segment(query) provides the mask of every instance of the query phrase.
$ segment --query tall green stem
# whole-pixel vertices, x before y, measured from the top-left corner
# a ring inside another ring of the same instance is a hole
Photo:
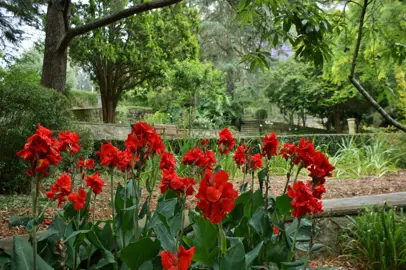
[[[94,199],[93,207],[92,220],[93,226],[95,223],[95,219],[96,205],[96,200],[97,194],[95,194]]]
[[[294,164],[292,160],[290,163],[290,167],[288,172],[287,175],[287,179],[284,189],[282,196],[283,195],[286,193],[290,180],[290,179],[292,172]]]
[[[291,249],[289,257],[289,261],[293,261],[292,260],[294,257],[295,253],[295,249],[296,241],[298,233],[300,226],[301,219],[299,218],[298,217],[298,221],[294,236]]]
[[[177,249],[180,248],[181,243],[183,235],[184,221],[185,217],[186,201],[186,196],[182,196],[181,201],[181,214],[180,227],[180,231],[177,239],[176,240],[176,247]]]
[[[151,212],[150,208],[153,192],[156,184],[158,172],[159,166],[158,167],[157,165],[155,169],[155,163],[154,158],[152,158],[152,169],[151,176],[152,180],[150,188],[149,197],[148,196],[147,215],[145,225],[145,231],[147,230],[147,226],[150,220],[151,216]]]
[[[220,249],[222,254],[224,254],[225,253],[227,249],[227,245],[226,240],[223,229],[222,222],[219,222],[218,225],[219,241]]]
[[[134,240],[138,239],[137,238],[138,232],[138,216],[139,200],[137,186],[136,181],[138,178],[140,172],[138,168],[135,174],[134,169],[134,154],[131,159],[132,182],[132,187],[133,205],[135,205],[136,206],[134,210],[133,218],[134,228]]]
[[[32,201],[32,205],[33,225],[31,237],[32,238],[33,256],[33,270],[37,270],[37,241],[36,237],[37,225],[37,202],[39,190],[40,177],[40,173],[37,173],[36,176],[31,178],[31,185]]]
[[[115,246],[114,254],[116,260],[117,258],[117,247],[116,232],[115,213],[114,193],[113,185],[114,175],[114,167],[111,167],[110,170],[110,194],[111,198],[112,216],[112,222],[114,242],[114,248]]]
[[[265,159],[266,180],[265,185],[265,189],[264,208],[264,219],[266,224],[269,224],[268,219],[268,211],[267,213],[268,205],[268,201],[269,183],[269,161],[267,156]],[[263,262],[265,257],[266,259],[266,265],[268,265],[268,257],[266,253],[267,239],[264,240],[265,246],[262,250],[262,254],[263,260],[262,260]]]
[[[313,246],[314,236],[315,232],[316,220],[313,219],[312,221],[312,225],[310,239],[307,252],[306,260],[304,264],[304,270],[306,270],[308,262],[309,262],[310,255],[311,249]]]

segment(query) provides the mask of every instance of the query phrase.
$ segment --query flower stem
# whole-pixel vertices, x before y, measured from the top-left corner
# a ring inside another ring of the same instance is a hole
[[[292,172],[294,164],[292,160],[291,159],[290,166],[289,171],[288,171],[287,175],[287,179],[284,189],[282,196],[283,195],[286,193],[290,180],[290,179]]]
[[[295,249],[296,241],[298,233],[300,227],[300,223],[301,219],[299,218],[298,217],[298,221],[294,236],[291,248],[291,253],[290,251],[289,260],[287,261],[292,261],[292,260],[294,257],[295,253]]]
[[[314,236],[315,232],[316,220],[313,219],[312,221],[312,225],[310,239],[307,252],[306,260],[304,264],[304,270],[306,270],[308,262],[309,262],[310,257],[310,253],[311,249],[313,246]]]
[[[265,159],[265,170],[266,176],[265,189],[264,208],[264,216],[265,224],[269,224],[268,217],[268,211],[267,213],[268,205],[268,201],[269,183],[269,160],[267,156]],[[263,261],[262,259],[263,262],[266,257],[266,265],[268,265],[268,258],[266,252],[267,251],[265,247],[264,249],[263,247],[262,252]],[[267,239],[264,239],[264,245],[266,248],[268,240]]]
[[[37,203],[39,188],[40,178],[40,174],[38,173],[37,172],[36,177],[31,177],[31,185],[32,201],[32,205],[33,225],[31,236],[32,240],[33,254],[33,270],[37,270],[37,241],[36,237],[37,223],[37,211],[36,213],[37,207]]]
[[[156,184],[158,172],[159,166],[156,166],[156,169],[155,166],[154,160],[152,157],[152,169],[151,176],[152,180],[150,188],[151,192],[149,193],[147,209],[147,215],[145,224],[145,228],[144,229],[146,233],[148,223],[149,223],[151,216],[151,210],[150,208],[153,192]]]
[[[93,211],[92,216],[92,222],[94,226],[95,223],[95,218],[96,204],[96,198],[97,194],[95,194],[94,199]]]
[[[185,217],[186,203],[186,196],[183,196],[181,200],[181,214],[180,227],[180,231],[177,239],[176,240],[176,249],[180,248],[180,247],[182,240],[183,235],[184,221]]]
[[[116,260],[117,258],[117,248],[116,233],[115,214],[114,194],[113,186],[114,172],[114,167],[111,167],[110,170],[110,194],[111,198],[112,216],[112,221],[113,233],[115,250],[114,251],[114,256]]]
[[[223,254],[225,253],[227,249],[227,245],[226,240],[224,234],[223,228],[222,226],[222,222],[219,222],[218,225],[219,238],[219,242],[221,254]]]

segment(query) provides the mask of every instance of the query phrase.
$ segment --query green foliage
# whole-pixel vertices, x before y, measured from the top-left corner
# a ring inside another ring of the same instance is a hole
[[[396,213],[394,209],[384,210],[386,209],[366,209],[358,218],[350,218],[351,222],[344,238],[347,243],[343,251],[346,254],[351,254],[351,257],[355,258],[364,264],[369,269],[390,269],[396,270],[405,269],[406,265],[406,249],[405,245],[406,237],[406,219],[401,208],[401,213]]]
[[[72,107],[76,107],[83,108],[93,107],[93,108],[98,106],[98,96],[96,92],[83,91],[79,90],[69,90],[67,94],[68,98],[72,105]]]
[[[335,176],[339,178],[356,178],[368,176],[377,176],[379,177],[389,173],[397,171],[397,166],[400,159],[406,155],[404,152],[400,153],[396,151],[396,146],[387,144],[383,139],[370,139],[369,141],[357,142],[352,138],[343,141],[339,144],[339,148],[335,155],[331,159],[331,163],[336,167]]]
[[[267,114],[267,110],[265,109],[258,109],[255,114],[255,115],[257,118],[258,119],[266,119],[268,115]]]
[[[103,107],[107,109],[103,113],[105,122],[114,122],[114,112],[121,95],[125,92],[138,87],[144,87],[148,89],[155,88],[163,84],[166,72],[176,60],[196,59],[198,54],[198,43],[195,35],[198,30],[198,20],[196,10],[187,7],[183,2],[169,7],[140,14],[119,21],[108,26],[106,31],[102,28],[98,29],[79,38],[74,40],[70,48],[70,55],[83,69],[93,75],[92,79],[100,91]],[[127,1],[114,1],[99,0],[75,5],[76,15],[73,20],[76,24],[91,21],[97,18],[111,14],[125,7]]]
[[[145,119],[144,119],[147,123],[151,125],[154,124],[170,124],[171,122],[170,115],[169,117],[168,113],[158,111],[149,117]]]
[[[328,41],[323,37],[333,29],[329,21],[329,15],[323,10],[321,1],[290,1],[286,0],[278,1],[272,0],[270,1],[266,0],[252,1],[248,0],[239,2],[237,19],[244,25],[252,25],[262,30],[261,41],[276,47],[285,42],[289,42],[292,46],[298,58],[314,61],[316,66],[322,65],[324,61],[330,57],[331,53]],[[257,50],[246,55],[242,60],[248,62],[252,71],[258,68],[264,70],[269,67],[270,51],[260,47]]]
[[[22,149],[28,137],[36,130],[38,123],[48,128],[55,130],[61,130],[69,127],[71,119],[71,114],[69,111],[68,100],[62,95],[53,90],[41,87],[34,83],[18,80],[11,80],[14,76],[9,76],[7,80],[0,85],[0,134],[2,138],[0,144],[0,148],[2,152],[0,156],[0,193],[26,192],[28,188],[28,180],[25,174],[26,168],[25,163],[16,156],[16,152]]]

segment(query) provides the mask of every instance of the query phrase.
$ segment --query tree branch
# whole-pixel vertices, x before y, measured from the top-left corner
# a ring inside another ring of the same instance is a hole
[[[61,41],[58,47],[58,51],[64,51],[68,46],[71,40],[75,37],[81,35],[99,28],[110,24],[117,21],[131,16],[137,14],[147,11],[164,7],[172,5],[180,2],[184,0],[155,0],[150,2],[140,4],[126,9],[116,13],[88,23],[71,29],[67,31],[64,37]]]
[[[354,77],[355,73],[356,63],[360,48],[362,38],[364,22],[366,13],[367,7],[373,1],[364,0],[364,3],[362,7],[358,31],[358,35],[354,52],[351,69],[351,72],[349,76],[349,79],[352,84],[372,106],[375,109],[381,114],[381,116],[394,126],[400,130],[406,132],[406,127],[391,117],[374,99],[361,85]]]

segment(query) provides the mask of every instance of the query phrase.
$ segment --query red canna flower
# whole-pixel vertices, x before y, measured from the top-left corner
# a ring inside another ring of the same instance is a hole
[[[65,173],[56,179],[56,182],[53,186],[52,184],[50,189],[46,194],[47,198],[51,200],[57,200],[57,207],[60,207],[61,204],[66,201],[66,198],[64,198],[70,194],[71,186],[71,178],[69,174]]]
[[[77,169],[80,169],[85,167],[89,169],[90,169],[94,168],[95,164],[93,159],[89,159],[85,160],[81,155],[80,159],[77,164]]]
[[[278,227],[277,229],[277,227],[273,225],[273,234],[279,234],[280,231]]]
[[[254,171],[258,169],[258,168],[262,166],[262,156],[260,154],[256,154],[250,157],[250,162],[249,167]]]
[[[313,161],[313,157],[315,153],[316,152],[313,144],[310,140],[306,140],[302,137],[297,148],[296,149],[296,153],[297,153],[296,157],[294,161],[295,164],[300,164],[298,163],[303,162],[303,165],[306,169]]]
[[[290,158],[294,159],[296,156],[296,150],[297,148],[295,144],[289,143],[285,143],[283,147],[280,151],[279,153],[285,160],[292,159]]]
[[[49,225],[53,222],[49,219],[44,219],[43,221],[45,225]]]
[[[237,148],[235,152],[233,157],[237,166],[239,167],[245,164],[246,160],[246,154],[247,148],[245,144],[243,143],[241,143]]]
[[[100,174],[99,172],[95,172],[93,175],[89,176],[86,177],[86,185],[92,189],[93,193],[98,194],[100,194],[104,185],[104,181],[101,177],[100,179]]]
[[[232,183],[228,182],[227,183],[228,177],[227,171],[221,170],[213,175],[213,174],[210,170],[206,170],[206,173],[201,182],[196,198],[199,200],[197,204],[198,208],[203,211],[204,217],[210,219],[211,223],[215,224],[221,222],[228,213],[232,211],[235,205],[235,200],[238,196],[238,192],[233,189]]]
[[[331,165],[328,159],[323,153],[319,152],[316,151],[313,155],[312,159],[312,163],[309,168],[308,167],[310,173],[309,176],[313,178],[313,181],[315,185],[322,184],[326,183],[325,182],[325,177],[332,177],[332,172],[335,168],[335,167]]]
[[[168,189],[173,190],[178,193],[180,194],[184,194],[187,196],[193,195],[194,191],[193,185],[196,184],[195,180],[192,178],[183,177],[179,177],[173,167],[168,169],[164,169],[162,173],[161,185],[159,187],[163,195]]]
[[[60,142],[50,136],[53,132],[38,124],[38,128],[35,134],[29,137],[23,149],[16,154],[24,160],[31,160],[31,167],[27,171],[27,175],[32,176],[36,173],[40,173],[44,175],[44,176],[48,176],[48,169],[49,165],[57,165],[62,159],[59,152]]]
[[[206,147],[209,143],[209,140],[207,139],[202,139],[201,142],[202,147]]]
[[[216,162],[215,155],[213,151],[207,149],[205,152],[204,160],[200,162],[202,168],[205,167],[206,169],[213,170],[213,165],[217,163]]]
[[[196,146],[191,149],[192,150],[187,151],[182,160],[182,163],[186,165],[194,165],[199,166],[200,164],[201,159],[205,157],[204,156],[200,148],[201,147]]]
[[[132,126],[132,133],[136,139],[132,138],[130,139],[130,137],[126,140],[130,140],[128,144],[132,144],[131,150],[135,153],[135,150],[139,151],[140,150],[150,155],[153,154],[161,154],[165,151],[165,147],[161,138],[156,132],[155,129],[144,122],[138,122]]]
[[[292,216],[300,218],[307,214],[310,215],[323,212],[322,207],[322,202],[318,198],[314,197],[312,192],[308,186],[301,181],[299,181],[293,185],[293,189],[290,185],[288,188],[287,194],[292,200],[291,204],[294,209],[292,212]]]
[[[174,168],[176,167],[176,163],[175,160],[174,155],[168,152],[164,152],[161,156],[160,163],[160,168],[161,170],[165,169]]]
[[[326,193],[326,189],[323,184],[319,185],[318,185],[313,188],[313,192],[312,193],[314,197],[320,200],[322,199],[322,194]],[[310,180],[310,186],[312,182]]]
[[[220,140],[219,138],[218,144],[219,150],[221,154],[228,154],[231,150],[233,147],[235,143],[235,139],[233,137],[231,132],[226,128],[225,128],[219,132]]]
[[[82,209],[83,209],[86,204],[86,200],[87,196],[86,191],[82,188],[80,188],[78,192],[79,193],[71,192],[68,196],[68,200],[73,203],[74,207],[74,209],[78,211]]]
[[[134,134],[130,133],[129,132],[127,139],[124,143],[125,143],[126,147],[130,149],[133,153],[136,153],[139,146],[140,147],[141,145],[141,141],[137,139],[137,138]]]
[[[209,150],[207,150],[203,153],[200,147],[196,146],[190,150],[186,153],[182,160],[182,163],[186,165],[193,165],[198,166],[201,168],[205,168],[211,170],[213,169],[213,164],[217,163],[216,162],[215,155],[213,151]]]
[[[96,152],[96,154],[100,156],[101,160],[101,164],[102,166],[106,166],[122,168],[128,165],[128,160],[126,155],[121,151],[110,143],[106,143],[101,146],[101,148],[100,152]]]
[[[58,134],[60,139],[61,139],[61,144],[59,148],[60,151],[66,151],[69,153],[76,153],[80,150],[81,146],[78,143],[80,139],[80,137],[77,133],[73,132],[65,131],[66,132],[61,132]]]
[[[277,155],[277,149],[279,148],[280,144],[280,142],[276,139],[276,135],[277,134],[273,133],[268,136],[265,136],[263,143],[262,151],[262,155],[267,157],[269,159],[273,156]]]
[[[172,254],[169,250],[165,250],[160,253],[162,265],[164,270],[187,270],[189,267],[192,261],[194,255],[195,249],[195,247],[193,247],[188,250],[187,250],[181,245],[179,249],[176,254]]]

